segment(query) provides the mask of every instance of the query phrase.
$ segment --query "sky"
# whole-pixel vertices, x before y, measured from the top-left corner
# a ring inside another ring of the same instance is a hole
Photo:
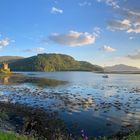
[[[0,56],[19,56],[28,57],[42,53],[54,53],[67,54],[73,56],[77,60],[83,60],[91,62],[93,64],[104,66],[109,66],[117,64],[124,64],[140,68],[140,0],[0,0]]]

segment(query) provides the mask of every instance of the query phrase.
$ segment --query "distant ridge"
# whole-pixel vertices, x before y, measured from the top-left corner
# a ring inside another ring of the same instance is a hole
[[[139,68],[126,65],[122,64],[118,64],[120,65],[109,66],[104,68],[104,71],[107,72],[140,72],[140,69]]]
[[[17,56],[0,56],[0,64],[4,62],[8,62],[9,63],[16,60],[23,59],[23,57]]]

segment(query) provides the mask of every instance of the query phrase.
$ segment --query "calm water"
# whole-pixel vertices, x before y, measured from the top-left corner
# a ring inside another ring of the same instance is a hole
[[[24,76],[18,77],[1,77],[0,88],[0,100],[3,101],[16,103],[27,104],[36,107],[41,107],[47,109],[58,111],[60,116],[65,122],[70,132],[80,133],[80,129],[84,129],[87,135],[97,136],[104,135],[110,135],[115,134],[119,132],[133,130],[140,126],[140,75],[126,74],[128,75],[120,74],[109,74],[109,78],[102,78],[102,74],[98,74],[90,72],[52,72],[48,73],[42,72],[23,72]]]

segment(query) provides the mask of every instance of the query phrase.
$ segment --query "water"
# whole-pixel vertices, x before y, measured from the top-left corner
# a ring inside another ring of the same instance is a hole
[[[67,126],[69,131],[78,134],[80,134],[81,129],[84,129],[87,135],[92,136],[101,136],[106,135],[106,136],[115,134],[119,132],[124,132],[136,129],[139,127],[140,123],[140,74],[109,74],[109,78],[102,78],[102,74],[98,74],[90,72],[51,72],[47,73],[43,72],[25,72],[21,74],[25,75],[23,76],[5,77],[1,77],[0,92],[0,100],[10,102],[30,105],[36,107],[41,107],[45,109],[53,110],[59,112],[60,117],[63,119]]]

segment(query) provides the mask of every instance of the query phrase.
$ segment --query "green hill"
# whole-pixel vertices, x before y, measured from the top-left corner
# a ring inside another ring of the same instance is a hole
[[[20,59],[9,63],[10,69],[13,71],[75,71],[73,70],[82,71],[102,71],[102,68],[96,65],[93,65],[87,62],[81,61],[77,61],[72,57],[67,55],[61,54],[38,54],[37,56],[33,56],[28,58]]]

